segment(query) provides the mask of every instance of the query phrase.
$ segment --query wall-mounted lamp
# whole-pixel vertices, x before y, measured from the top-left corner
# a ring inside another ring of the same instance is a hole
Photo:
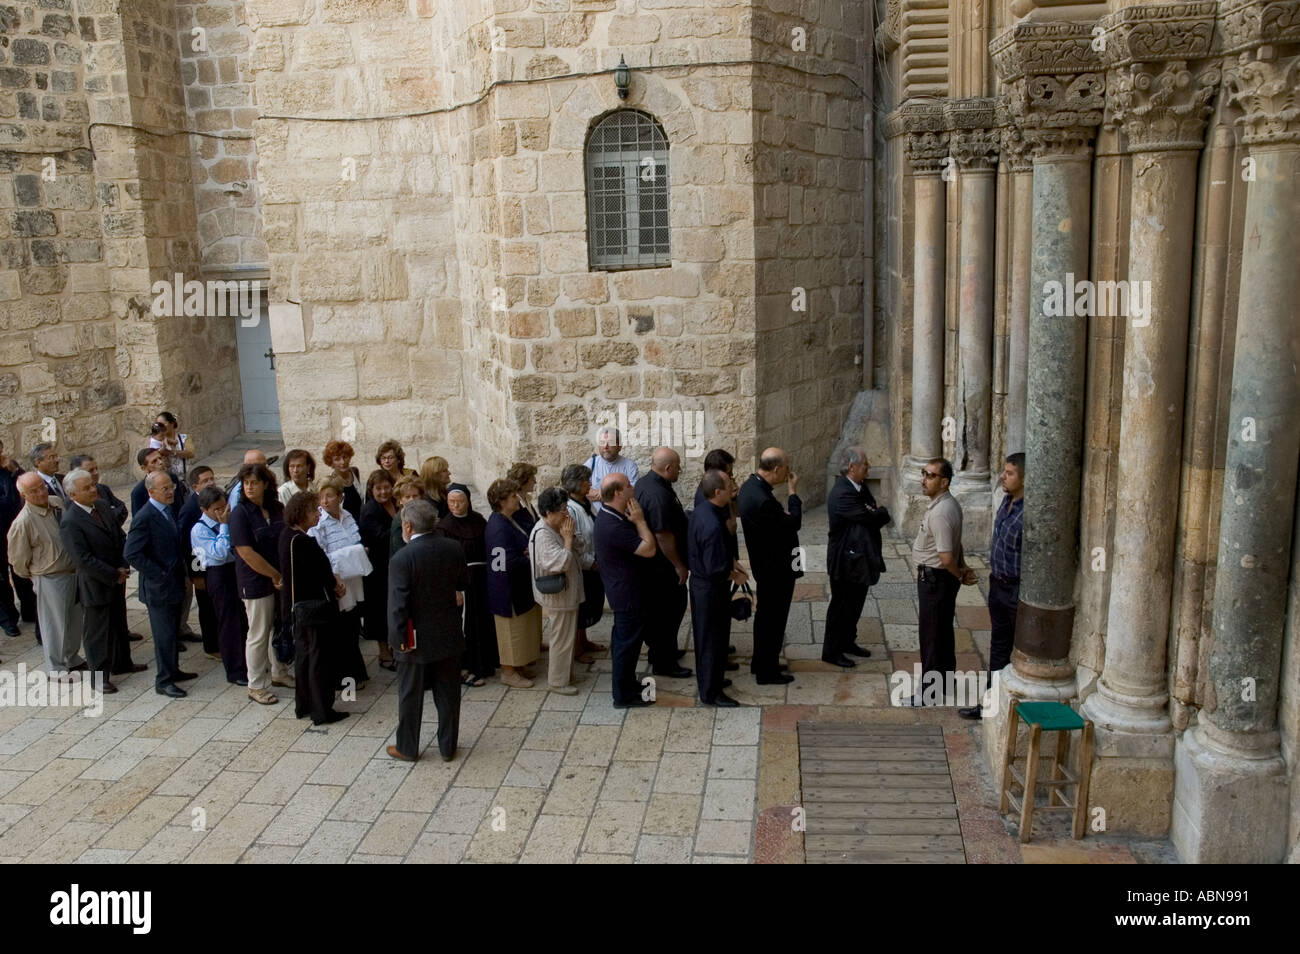
[[[624,57],[621,54],[619,63],[614,72],[615,82],[619,98],[625,100],[628,96],[630,84],[630,70],[625,61]]]

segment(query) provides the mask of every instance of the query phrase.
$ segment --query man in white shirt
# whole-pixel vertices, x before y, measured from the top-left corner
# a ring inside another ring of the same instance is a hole
[[[597,433],[597,453],[592,455],[584,464],[591,472],[591,487],[587,498],[596,514],[601,509],[600,496],[600,487],[605,477],[611,473],[621,473],[627,476],[630,484],[635,487],[639,474],[639,468],[634,460],[621,456],[621,435],[617,428],[606,426]]]

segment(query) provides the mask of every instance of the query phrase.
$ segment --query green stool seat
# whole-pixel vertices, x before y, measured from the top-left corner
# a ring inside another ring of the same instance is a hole
[[[1074,731],[1084,729],[1084,720],[1070,706],[1057,702],[1043,701],[1045,702],[1022,702],[1016,705],[1016,710],[1022,720],[1029,725],[1039,725],[1043,731]]]

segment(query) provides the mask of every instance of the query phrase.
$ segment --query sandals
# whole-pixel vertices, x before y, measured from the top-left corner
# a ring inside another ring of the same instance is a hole
[[[267,705],[271,705],[278,702],[277,697],[269,691],[264,689],[250,689],[247,696],[252,700],[260,704]]]
[[[471,673],[465,673],[462,678],[462,686],[474,688],[486,686],[486,680]]]

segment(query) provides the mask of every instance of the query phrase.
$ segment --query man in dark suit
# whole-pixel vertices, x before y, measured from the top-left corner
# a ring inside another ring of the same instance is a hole
[[[710,470],[704,475],[699,490],[705,501],[696,505],[689,519],[687,546],[690,574],[690,596],[699,696],[702,704],[723,707],[737,707],[739,703],[724,693],[730,625],[730,583],[747,583],[747,577],[732,554],[727,527],[730,510],[732,479],[722,470]]]
[[[397,668],[399,722],[396,732],[396,744],[386,747],[390,757],[404,761],[418,760],[424,691],[431,688],[438,717],[437,745],[444,761],[451,761],[456,754],[460,713],[460,660],[465,644],[462,626],[462,606],[468,581],[467,566],[461,546],[452,539],[434,536],[433,530],[438,520],[438,511],[430,500],[414,499],[400,510],[403,536],[407,543],[390,561],[388,603],[389,638]]]
[[[645,585],[647,618],[644,631],[652,671],[655,675],[673,678],[688,678],[693,672],[679,663],[678,634],[687,606],[687,586],[688,568],[686,554],[687,517],[673,486],[680,476],[680,456],[669,447],[659,447],[653,452],[651,469],[635,483],[635,498],[656,540],[657,551],[646,569]]]
[[[180,481],[167,467],[167,459],[160,448],[144,448],[137,453],[137,461],[146,478],[149,473],[158,472],[166,473],[172,481],[174,490],[172,502],[169,506],[174,518],[179,519],[179,513],[186,495],[185,489]],[[133,516],[147,505],[150,497],[143,478],[132,490],[130,496],[131,512]]]
[[[83,614],[83,645],[89,669],[103,674],[105,693],[118,691],[109,678],[113,673],[137,671],[131,662],[125,634],[113,633],[113,605],[117,589],[125,583],[130,572],[123,555],[125,538],[121,528],[115,521],[111,506],[99,498],[93,475],[85,469],[77,468],[70,471],[64,482],[70,501],[60,526],[60,535],[64,548],[76,567],[77,588]],[[125,647],[126,659],[118,657]]]
[[[787,456],[781,448],[765,449],[760,457],[758,473],[750,476],[740,489],[739,510],[751,567],[758,588],[754,627],[754,648],[750,669],[759,684],[784,684],[794,681],[779,663],[795,580],[803,575],[801,553],[798,542],[798,532],[801,526],[802,504],[797,492],[798,476],[791,470]],[[789,480],[788,513],[775,497],[773,488]]]
[[[144,670],[144,666],[130,664],[130,642],[143,640],[144,636],[129,631],[126,607],[126,583],[117,587],[112,609],[112,619],[110,657],[115,665],[114,674],[121,674]],[[100,482],[100,473],[96,459],[88,455],[80,454],[70,458],[70,469],[85,469],[91,475],[98,493],[98,499],[108,504],[119,527],[125,526],[129,513],[127,504],[118,498],[109,486]]]
[[[139,599],[147,607],[155,648],[157,671],[155,689],[157,693],[175,698],[185,697],[186,693],[175,682],[196,678],[196,674],[180,671],[177,646],[178,639],[177,622],[184,591],[184,576],[189,547],[182,546],[177,525],[171,511],[175,487],[169,473],[152,471],[144,479],[150,501],[134,514],[125,547],[125,556],[129,564],[140,572]]]
[[[829,525],[827,560],[831,589],[831,598],[827,613],[822,654],[823,661],[845,667],[855,666],[851,656],[870,657],[870,652],[856,644],[857,626],[870,586],[875,584],[884,568],[880,529],[892,520],[886,508],[879,508],[865,482],[870,464],[862,448],[854,446],[843,450],[840,460],[840,473],[827,498]]]

